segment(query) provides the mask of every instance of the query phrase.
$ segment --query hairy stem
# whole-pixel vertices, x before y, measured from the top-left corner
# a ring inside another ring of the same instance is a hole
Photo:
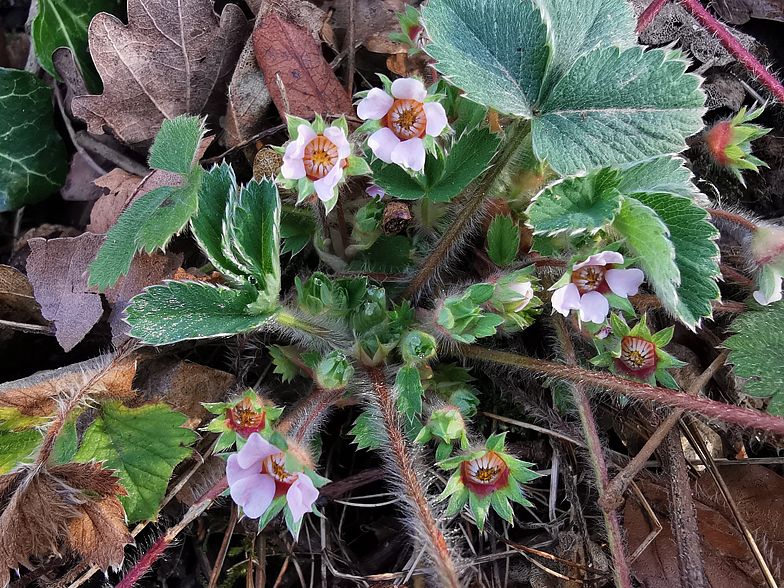
[[[408,445],[399,423],[399,414],[395,402],[395,396],[389,388],[383,368],[368,368],[367,372],[372,390],[371,399],[381,418],[381,424],[391,457],[390,462],[393,470],[399,477],[411,516],[415,518],[434,564],[439,573],[441,584],[450,588],[457,588],[461,586],[446,542],[429,507],[426,496],[415,470]]]
[[[736,224],[754,233],[758,228],[756,224],[750,220],[739,214],[724,210],[718,209],[711,208],[706,209],[710,216],[716,218],[721,218]]]
[[[294,440],[299,443],[311,438],[315,430],[322,421],[327,412],[343,395],[345,389],[326,390],[318,387],[314,392],[297,405],[277,426],[277,430],[285,435],[292,435]]]
[[[465,203],[457,217],[445,234],[440,239],[437,246],[425,261],[411,283],[403,293],[403,298],[411,298],[419,292],[444,261],[451,249],[457,245],[466,234],[466,228],[477,213],[484,205],[486,192],[505,168],[530,132],[530,124],[526,121],[520,121],[508,129],[508,136],[502,149],[497,155],[490,168],[464,191]]]
[[[711,418],[733,423],[750,428],[764,429],[773,432],[784,434],[784,418],[761,412],[706,399],[693,397],[681,392],[623,379],[606,372],[595,372],[581,368],[482,347],[471,345],[459,345],[458,349],[463,357],[472,359],[491,362],[515,367],[541,375],[551,376],[571,382],[578,382],[639,399],[699,413]]]
[[[573,398],[579,413],[588,448],[589,455],[596,479],[600,500],[609,482],[609,477],[602,449],[598,431],[583,383],[575,382],[570,386]],[[619,519],[616,510],[603,511],[609,546],[613,561],[613,571],[614,581],[617,588],[631,588],[630,574],[624,548]],[[575,365],[577,361],[572,343],[565,321],[560,315],[556,315],[555,322],[556,331],[568,364]]]

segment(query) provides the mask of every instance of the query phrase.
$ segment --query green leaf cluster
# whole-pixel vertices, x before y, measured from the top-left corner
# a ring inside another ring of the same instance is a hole
[[[445,334],[456,341],[469,344],[480,338],[494,335],[498,326],[504,322],[503,318],[496,314],[486,312],[481,306],[492,298],[495,289],[492,284],[483,283],[470,286],[460,297],[449,297],[444,300],[441,306],[437,311],[436,324]]]

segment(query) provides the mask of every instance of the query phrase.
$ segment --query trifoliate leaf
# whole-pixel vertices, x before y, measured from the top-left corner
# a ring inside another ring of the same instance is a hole
[[[653,287],[664,307],[674,311],[679,301],[677,289],[681,281],[680,272],[675,262],[675,248],[668,237],[669,230],[653,209],[632,198],[624,198],[621,210],[616,216],[612,226],[621,236],[625,237],[627,247],[637,259],[637,264],[644,271],[646,279]]]
[[[535,153],[561,175],[572,174],[604,165],[639,161],[659,154],[680,152],[686,147],[685,138],[702,128],[704,96],[699,89],[699,77],[684,73],[687,63],[673,57],[674,53],[659,49],[644,51],[639,46],[621,52],[616,46],[594,50],[580,58],[538,107],[543,113],[532,122]]]
[[[38,0],[38,13],[32,23],[32,39],[36,56],[40,64],[49,74],[58,79],[52,60],[52,54],[58,47],[68,47],[71,51],[75,61],[88,86],[92,91],[100,93],[102,86],[101,80],[90,56],[88,45],[88,30],[91,19],[99,12],[104,12],[122,16],[125,11],[125,3],[120,0],[70,0],[66,3],[55,0]]]
[[[498,215],[492,222],[488,234],[488,255],[493,262],[500,267],[504,267],[510,264],[515,260],[520,244],[519,228],[510,216],[504,215]]]
[[[652,193],[664,193],[691,198],[698,192],[691,180],[693,174],[684,164],[684,160],[678,157],[670,156],[664,156],[628,166],[621,167],[620,182],[618,189],[624,195],[647,192]]]
[[[249,306],[257,300],[257,291],[250,285],[238,290],[217,286],[204,282],[188,282],[170,281],[164,285],[151,286],[143,293],[133,298],[127,310],[128,316],[127,321],[131,326],[130,335],[152,345],[163,345],[183,340],[233,335],[259,327],[273,315],[272,311],[261,311]]]
[[[42,440],[42,435],[37,429],[30,429],[25,431],[13,432],[8,432],[0,430],[0,474],[6,474],[19,463],[25,460],[40,444]]]
[[[611,222],[621,206],[621,194],[617,188],[620,182],[617,172],[606,168],[582,177],[568,178],[544,190],[536,199],[528,209],[529,223],[533,226],[535,234],[553,235],[565,231],[573,234],[585,231],[592,234]]]
[[[422,413],[422,396],[424,392],[421,382],[421,378],[419,372],[415,366],[405,366],[401,368],[396,377],[395,385],[398,392],[398,409],[411,419],[417,414]]]
[[[68,167],[65,149],[61,138],[54,128],[52,91],[46,84],[27,71],[0,68],[0,161],[0,212],[14,210],[42,199],[60,189],[64,183]]]
[[[187,419],[184,415],[173,411],[164,403],[149,404],[135,409],[128,408],[113,400],[102,405],[100,417],[87,429],[81,446],[74,459],[78,462],[88,462],[92,460],[105,463],[104,468],[117,470],[121,483],[129,493],[119,498],[125,509],[129,522],[152,519],[156,517],[174,467],[193,452],[187,447],[197,439],[193,431],[181,427]]]
[[[699,326],[703,317],[710,317],[712,313],[711,301],[719,298],[720,294],[716,280],[721,273],[717,262],[719,252],[715,240],[719,232],[707,219],[707,214],[705,210],[693,204],[690,199],[669,194],[644,193],[631,195],[656,212],[670,231],[669,238],[675,248],[675,261],[680,272],[680,284],[677,290],[677,301],[674,307],[667,306],[668,310],[675,312],[683,322],[693,328]]]
[[[437,69],[446,75],[454,85],[464,90],[467,98],[502,112],[529,118],[533,116],[534,107],[545,75],[551,51],[547,39],[548,31],[542,16],[533,2],[521,2],[517,0],[495,0],[491,2],[477,2],[473,0],[439,0],[428,3],[422,10],[422,18],[432,43],[427,46],[428,53],[438,60]]]
[[[752,396],[761,397],[772,397],[768,409],[769,414],[784,416],[784,303],[777,303],[758,310],[746,312],[733,322],[732,329],[738,333],[726,340],[725,346],[732,350],[729,359],[735,366],[734,371],[737,376],[750,379],[745,383],[744,392]]]
[[[237,186],[233,168],[229,165],[224,163],[216,166],[204,173],[198,195],[198,212],[191,220],[192,232],[197,242],[218,271],[225,277],[235,284],[239,284],[244,280],[240,277],[244,274],[224,253],[222,247],[224,216],[227,210],[227,204],[237,190]]]

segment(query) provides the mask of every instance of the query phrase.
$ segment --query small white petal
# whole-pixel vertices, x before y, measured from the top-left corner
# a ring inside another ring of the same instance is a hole
[[[554,291],[551,298],[551,303],[554,309],[565,317],[569,314],[570,310],[580,308],[581,297],[578,289],[575,283],[570,283]]]
[[[364,120],[380,120],[385,116],[394,103],[394,98],[388,94],[383,90],[379,88],[373,88],[364,99],[359,102],[357,106],[357,116]]]
[[[296,140],[291,142],[287,145],[285,153],[283,157],[283,163],[281,167],[281,173],[285,179],[298,179],[305,177],[306,173],[303,160],[305,148],[317,135],[310,126],[302,124],[297,128],[298,136]]]
[[[614,251],[607,251],[592,255],[584,261],[573,266],[573,270],[577,270],[585,266],[594,265],[603,266],[609,264],[622,264],[624,260],[622,254]]]
[[[610,269],[605,274],[605,279],[608,285],[614,294],[622,297],[626,297],[637,294],[640,286],[644,279],[644,274],[641,269],[634,268],[629,269]]]
[[[393,162],[401,166],[417,171],[423,171],[425,163],[425,151],[422,139],[418,138],[414,138],[401,142],[392,150],[391,157]]]
[[[252,433],[243,447],[236,455],[238,465],[244,469],[250,468],[254,463],[260,463],[265,459],[270,456],[280,452],[278,448],[266,440],[258,433]]]
[[[609,312],[609,302],[605,296],[595,291],[584,294],[581,298],[580,303],[580,319],[584,322],[590,322],[600,324],[604,322]]]
[[[392,163],[392,159],[391,155],[394,148],[400,143],[400,139],[395,135],[391,129],[385,127],[372,134],[368,139],[368,145],[376,156],[386,163]]]
[[[314,182],[314,187],[320,200],[327,201],[334,197],[334,188],[339,183],[343,176],[343,169],[336,164],[324,178],[319,179]]]
[[[304,165],[304,161],[302,157],[296,158],[287,158],[284,154],[284,161],[281,167],[281,173],[284,178],[297,180],[306,176],[306,171]]]
[[[444,108],[439,102],[426,102],[423,106],[427,121],[426,130],[426,134],[435,137],[439,136],[447,124],[447,116]]]
[[[392,83],[391,90],[393,97],[399,99],[411,99],[422,103],[428,94],[422,82],[414,78],[399,78]]]
[[[753,296],[756,301],[761,305],[765,306],[769,304],[770,302],[765,297],[762,291],[758,290],[753,293]]]
[[[325,129],[323,135],[333,143],[337,147],[339,159],[344,159],[350,155],[350,145],[343,130],[335,126],[332,126]]]

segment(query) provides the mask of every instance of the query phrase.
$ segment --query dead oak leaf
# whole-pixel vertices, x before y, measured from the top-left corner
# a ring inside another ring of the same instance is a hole
[[[322,55],[320,47],[308,31],[283,20],[276,13],[270,13],[253,32],[254,51],[259,65],[263,71],[269,92],[281,116],[288,114],[304,118],[312,117],[316,114],[354,114],[351,99]]]
[[[120,139],[129,144],[138,144],[150,141],[160,128],[163,121],[185,113],[221,115],[225,100],[225,88],[248,33],[248,26],[242,10],[234,4],[227,4],[219,18],[214,12],[210,0],[180,0],[176,3],[159,0],[128,0],[128,26],[107,13],[98,13],[91,22],[88,33],[90,52],[104,84],[104,94],[74,97],[72,105],[74,115],[86,121],[91,133],[102,134],[104,125],[108,125]]]

